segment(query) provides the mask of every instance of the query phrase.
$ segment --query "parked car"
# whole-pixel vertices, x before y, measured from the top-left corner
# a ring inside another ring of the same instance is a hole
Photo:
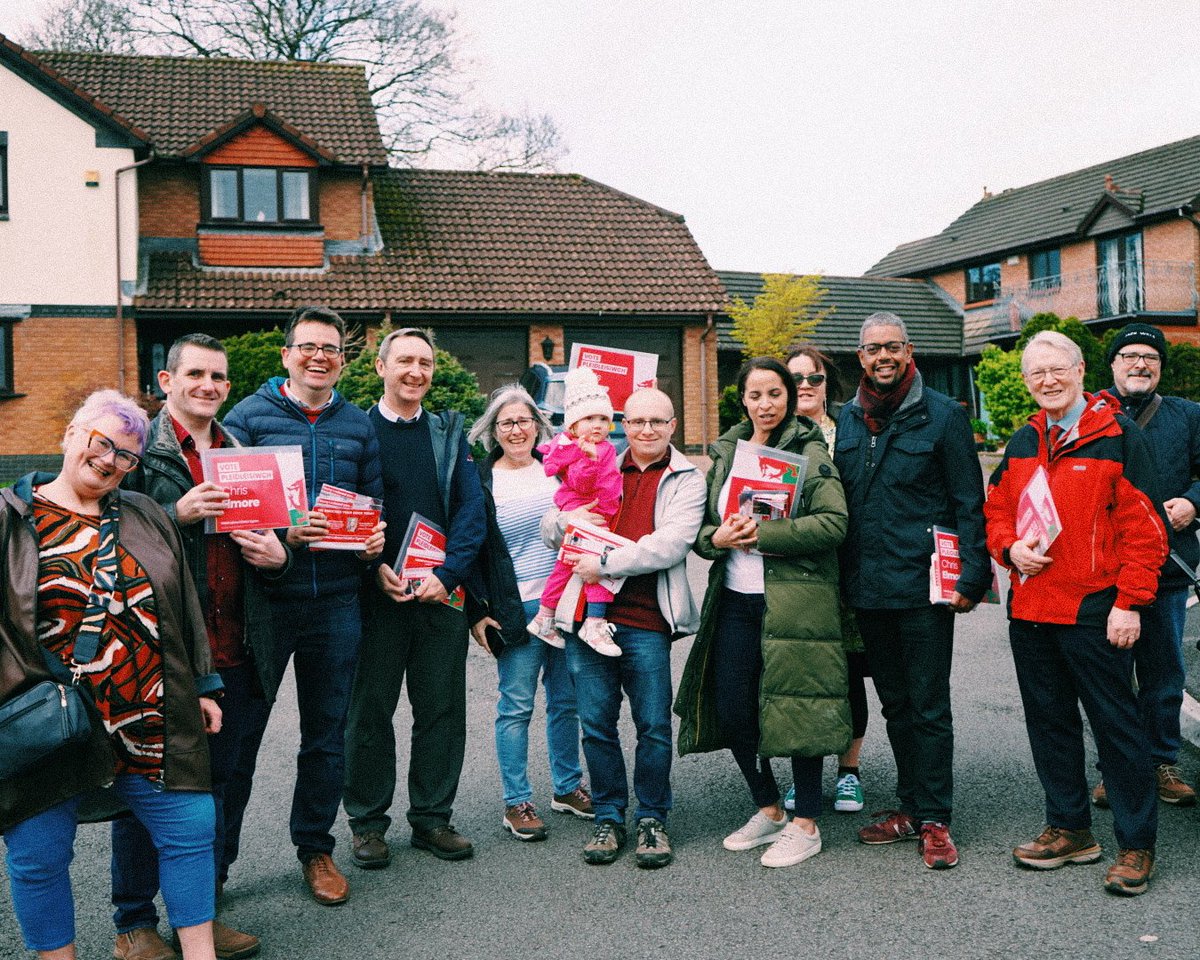
[[[563,428],[565,382],[565,376],[568,369],[567,365],[551,365],[544,363],[534,363],[521,377],[520,384],[531,396],[537,405],[549,418],[556,431]],[[628,444],[623,426],[623,414],[618,412],[615,416],[614,423],[609,439],[613,444],[619,454],[627,448]]]

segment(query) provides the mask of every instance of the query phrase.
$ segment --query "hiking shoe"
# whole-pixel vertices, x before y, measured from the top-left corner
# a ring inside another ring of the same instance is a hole
[[[860,781],[857,775],[850,772],[836,779],[834,810],[840,812],[857,812],[862,810],[864,806],[864,797]]]
[[[1145,849],[1121,849],[1118,853],[1115,862],[1107,871],[1103,885],[1107,891],[1117,894],[1131,896],[1139,895],[1145,892],[1154,873],[1155,863],[1154,851]]]
[[[1196,801],[1196,794],[1193,788],[1182,779],[1179,767],[1173,764],[1163,764],[1156,767],[1158,797],[1162,801],[1169,804],[1181,806],[1193,806]]]
[[[534,637],[554,647],[561,649],[565,648],[565,641],[559,633],[555,625],[553,616],[544,616],[539,613],[527,626],[527,631]]]
[[[579,632],[579,637],[594,650],[601,655],[609,657],[617,657],[621,655],[621,648],[611,639],[615,633],[615,625],[602,618],[587,618]]]
[[[795,788],[793,784],[789,789],[784,799],[782,806],[785,811],[794,811],[795,807]]]
[[[777,868],[792,866],[819,854],[822,847],[820,831],[816,828],[813,834],[806,833],[798,822],[793,821],[788,823],[765,853],[760,857],[760,862],[764,867]]]
[[[1094,863],[1101,857],[1101,847],[1096,841],[1090,829],[1070,830],[1048,825],[1036,839],[1013,849],[1013,861],[1019,865],[1042,870],[1055,869],[1070,863]]]
[[[354,834],[352,838],[352,862],[357,866],[363,869],[378,869],[387,867],[390,862],[390,850],[382,832],[376,831],[370,831],[360,834]]]
[[[760,810],[755,813],[742,827],[724,838],[723,845],[725,849],[733,851],[748,850],[761,845],[773,843],[789,822],[786,816],[781,821],[775,821]]]
[[[626,838],[625,825],[610,821],[601,821],[595,824],[592,837],[583,849],[583,857],[586,863],[596,865],[610,864],[616,860]]]
[[[552,796],[551,809],[556,812],[569,814],[586,819],[594,819],[593,799],[587,790],[581,785],[568,794]]]
[[[901,811],[895,810],[883,810],[871,815],[881,819],[859,830],[858,836],[862,843],[872,845],[890,844],[897,841],[916,838],[917,826],[913,817]]]
[[[1097,807],[1103,809],[1109,809],[1109,804],[1106,789],[1102,779],[1092,791],[1091,798],[1092,803]]]
[[[118,933],[115,940],[112,955],[117,960],[178,960],[179,956],[161,937],[155,927],[139,927],[124,933]]]
[[[663,823],[657,819],[648,817],[639,819],[637,825],[637,844],[635,857],[637,866],[646,869],[654,869],[666,866],[672,862],[673,856],[669,840]]]
[[[918,850],[926,867],[932,869],[950,869],[958,864],[958,852],[950,836],[948,825],[940,822],[926,822],[921,824],[919,829]]]
[[[513,834],[516,839],[524,841],[540,841],[546,839],[547,835],[545,824],[538,815],[534,806],[531,802],[527,801],[516,805],[506,807],[502,821],[502,825]]]

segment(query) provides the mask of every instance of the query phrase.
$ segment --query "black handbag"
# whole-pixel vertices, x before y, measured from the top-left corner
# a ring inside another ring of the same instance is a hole
[[[91,719],[82,693],[76,686],[45,680],[0,705],[0,782],[24,772],[63,746],[88,740],[91,729]]]

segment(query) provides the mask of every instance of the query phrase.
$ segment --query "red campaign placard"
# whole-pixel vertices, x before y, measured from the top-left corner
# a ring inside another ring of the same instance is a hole
[[[418,514],[413,514],[393,568],[400,578],[409,581],[410,592],[416,589],[430,572],[445,563],[446,535],[440,527]],[[465,602],[465,589],[460,585],[442,602],[455,609],[463,609]]]
[[[320,509],[328,521],[328,534],[308,549],[330,549],[363,550],[370,535],[379,521],[381,514],[380,510],[342,508],[325,505]]]
[[[607,388],[614,412],[623,412],[627,399],[635,389],[657,386],[658,354],[581,344],[573,344],[568,368],[589,367],[594,371],[600,384]]]
[[[303,525],[307,506],[302,454],[299,446],[290,447],[230,448],[210,449],[202,452],[202,468],[205,479],[216,483],[229,493],[222,515],[209,522],[207,532],[223,533],[238,530],[259,530]]]
[[[948,604],[953,599],[961,573],[961,559],[959,553],[959,537],[955,531],[935,525],[932,529],[934,540],[934,550],[931,557],[930,580],[930,604]],[[992,563],[992,584],[982,599],[983,603],[1000,603],[998,574],[994,563]]]

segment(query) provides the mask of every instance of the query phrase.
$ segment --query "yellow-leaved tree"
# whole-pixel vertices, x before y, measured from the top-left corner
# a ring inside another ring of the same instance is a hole
[[[731,335],[743,345],[743,354],[747,357],[768,356],[783,360],[795,345],[811,336],[817,325],[833,311],[832,307],[822,308],[821,303],[828,293],[821,285],[819,275],[763,274],[763,289],[750,305],[736,297],[729,311],[733,324]]]

